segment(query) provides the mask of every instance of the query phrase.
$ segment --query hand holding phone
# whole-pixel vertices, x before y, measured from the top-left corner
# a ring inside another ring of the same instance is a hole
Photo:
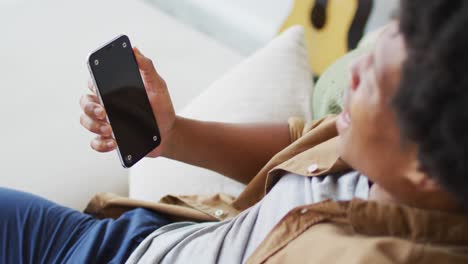
[[[128,38],[121,36],[106,45],[120,45],[120,49],[128,48],[136,64],[136,70],[142,80],[147,98],[148,107],[149,111],[145,111],[145,103],[138,100],[141,96],[134,90],[125,91],[125,100],[113,100],[108,96],[103,96],[102,91],[110,88],[107,78],[102,73],[92,72],[95,81],[89,83],[92,94],[82,96],[80,104],[84,112],[79,120],[84,127],[97,135],[91,142],[91,147],[100,152],[107,152],[117,148],[124,167],[130,167],[144,156],[155,157],[160,156],[166,145],[165,139],[173,128],[175,120],[175,113],[169,93],[165,82],[157,72],[151,60],[147,58],[137,49],[132,50]],[[129,82],[121,78],[135,78],[135,76],[122,77],[122,73],[111,69],[121,62],[115,61],[109,67],[114,74],[112,82],[122,83]],[[155,119],[133,125],[121,121],[122,114],[128,120],[147,120],[149,116]],[[105,61],[112,61],[104,54],[97,66],[106,66]],[[90,68],[97,58],[92,56],[95,52],[89,58]],[[120,54],[112,54],[116,56],[128,56]],[[98,88],[94,83],[101,83]],[[101,98],[96,94],[101,92]],[[136,154],[126,154],[130,151]],[[128,155],[133,155],[129,160]],[[128,44],[123,47],[124,42]],[[162,142],[155,142],[162,139]],[[101,50],[109,46],[104,46]]]

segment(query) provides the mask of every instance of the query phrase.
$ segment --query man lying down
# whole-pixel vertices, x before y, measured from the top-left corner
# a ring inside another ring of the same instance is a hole
[[[204,122],[182,118],[175,114],[166,85],[149,60],[136,49],[135,53],[162,135],[163,143],[148,156],[166,157],[213,170],[249,185],[236,200],[222,194],[209,197],[186,196],[182,197],[168,196],[160,203],[144,202],[104,195],[96,195],[87,210],[91,215],[65,208],[33,195],[7,189],[0,189],[0,263],[394,263],[468,263],[468,219],[465,212],[468,207],[468,78],[468,34],[468,2],[460,0],[402,0],[399,18],[391,23],[381,35],[373,51],[359,59],[350,68],[350,79],[342,114],[307,123],[293,118],[283,124],[236,124]],[[105,112],[93,93],[82,97],[82,126],[99,135],[90,144],[96,151],[105,152],[115,149],[116,145],[105,117]]]

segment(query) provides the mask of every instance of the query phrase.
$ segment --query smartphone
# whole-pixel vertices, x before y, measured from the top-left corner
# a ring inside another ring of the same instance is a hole
[[[120,35],[96,50],[89,55],[87,61],[88,68],[97,91],[96,92],[107,113],[107,119],[112,128],[114,137],[117,143],[117,150],[122,166],[126,168],[130,168],[160,144],[161,138],[156,119],[149,101],[144,85],[132,48],[129,38],[125,35]]]

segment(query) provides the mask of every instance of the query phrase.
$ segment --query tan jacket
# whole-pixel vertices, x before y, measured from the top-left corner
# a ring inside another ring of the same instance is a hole
[[[398,205],[392,205],[355,199],[347,202],[325,201],[321,203],[298,207],[289,212],[275,227],[248,260],[249,263],[468,263],[468,218],[464,216],[424,210]],[[254,178],[237,198],[222,194],[210,196],[166,196],[160,202],[138,201],[106,193],[96,194],[85,211],[102,218],[107,217],[116,218],[124,212],[137,207],[142,207],[170,215],[175,220],[210,221],[218,221],[231,218],[261,200],[285,172],[289,172],[307,177],[312,177],[350,170],[349,166],[340,159],[336,151],[337,141],[337,132],[335,126],[336,117],[330,116],[307,125],[300,119],[294,118],[289,119],[291,139],[291,144],[272,158]]]

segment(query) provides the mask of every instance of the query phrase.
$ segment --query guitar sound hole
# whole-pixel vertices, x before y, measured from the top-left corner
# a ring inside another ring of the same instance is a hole
[[[326,13],[327,5],[328,0],[317,0],[314,5],[314,6],[311,11],[311,15],[310,17],[312,25],[318,30],[323,29],[326,23],[327,17]]]

